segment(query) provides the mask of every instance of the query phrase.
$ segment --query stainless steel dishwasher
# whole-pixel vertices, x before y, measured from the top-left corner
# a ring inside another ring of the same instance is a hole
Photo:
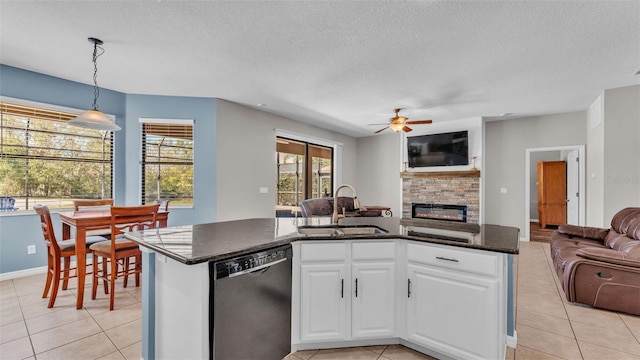
[[[268,360],[280,360],[290,353],[291,345],[291,302],[292,280],[292,247],[288,245],[209,264],[211,281],[210,300],[210,360],[249,360],[253,359]]]

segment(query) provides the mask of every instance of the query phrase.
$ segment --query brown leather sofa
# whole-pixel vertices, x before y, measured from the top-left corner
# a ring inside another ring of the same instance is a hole
[[[610,229],[562,225],[550,236],[551,256],[567,300],[605,309],[640,315],[640,207],[622,209],[612,219]]]
[[[322,216],[331,216],[333,212],[334,197],[326,197],[324,198],[308,199],[301,201],[301,212],[303,217]],[[381,210],[376,210],[354,209],[354,201],[352,197],[338,197],[338,213],[343,214],[348,217],[370,216],[382,216]]]

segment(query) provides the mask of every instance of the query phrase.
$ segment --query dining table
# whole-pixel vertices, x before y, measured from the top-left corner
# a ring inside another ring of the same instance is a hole
[[[82,309],[83,305],[84,290],[86,271],[86,256],[87,252],[86,243],[86,232],[92,230],[107,229],[111,227],[111,213],[109,209],[101,209],[99,210],[89,210],[61,212],[59,214],[62,224],[62,238],[65,240],[71,238],[71,226],[76,229],[75,239],[77,279],[77,298],[76,309]],[[159,227],[166,227],[169,211],[159,211],[157,214],[157,222]]]

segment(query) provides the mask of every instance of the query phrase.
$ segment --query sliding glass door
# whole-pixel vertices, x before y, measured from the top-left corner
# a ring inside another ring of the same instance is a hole
[[[332,196],[333,164],[333,149],[329,147],[278,137],[276,143],[277,189],[276,212],[277,216],[291,216],[298,212],[300,203],[306,199]]]

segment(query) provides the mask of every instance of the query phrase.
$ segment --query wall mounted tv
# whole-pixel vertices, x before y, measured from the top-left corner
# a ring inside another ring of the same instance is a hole
[[[410,168],[421,167],[444,166],[469,165],[468,148],[468,131],[457,131],[459,132],[442,133],[411,137],[407,138],[408,165]]]

